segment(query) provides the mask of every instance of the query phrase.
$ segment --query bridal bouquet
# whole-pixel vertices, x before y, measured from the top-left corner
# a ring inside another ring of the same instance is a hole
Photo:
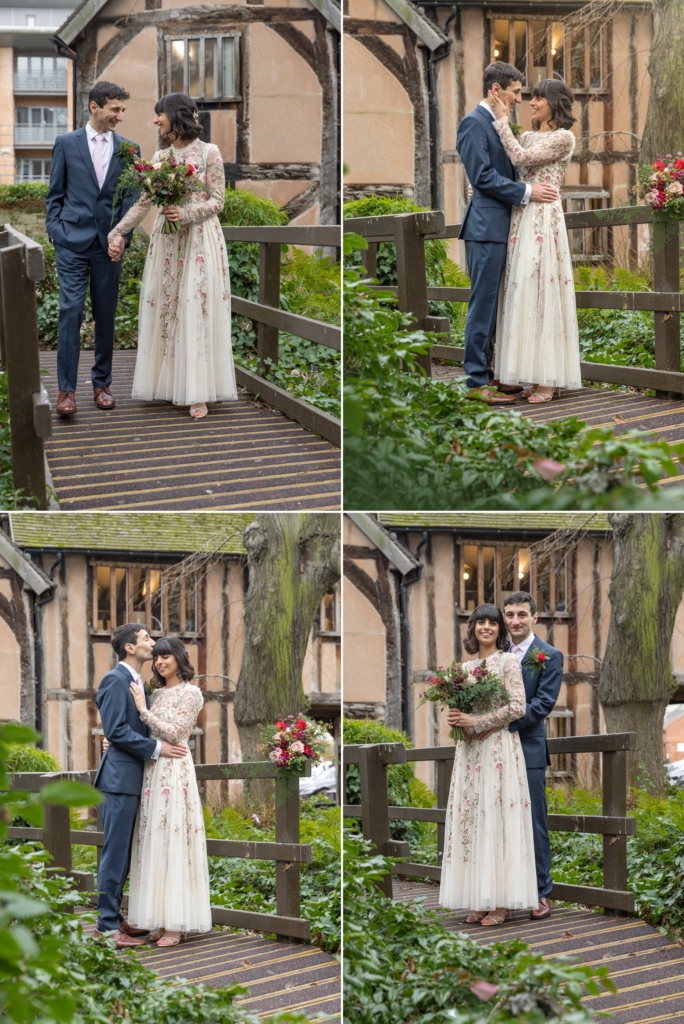
[[[468,673],[459,662],[455,662],[445,670],[440,668],[434,676],[427,680],[428,688],[422,695],[418,706],[428,702],[440,702],[444,707],[453,708],[471,715],[480,714],[509,703],[509,696],[500,676],[489,669],[484,660]],[[462,727],[453,727],[450,732],[450,737],[457,742],[463,738]]]
[[[120,155],[126,164],[126,168],[119,177],[113,201],[112,212],[112,221],[119,198],[125,194],[140,191],[151,196],[154,204],[162,208],[177,205],[190,193],[204,191],[205,183],[197,176],[195,167],[191,164],[178,163],[172,156],[164,157],[159,163],[151,164],[138,158],[134,148],[122,141],[120,148]],[[180,223],[165,219],[162,228],[162,233],[175,233],[181,229]]]
[[[633,189],[640,201],[641,205],[648,205],[654,210],[669,214],[680,216],[684,215],[684,160],[680,151],[675,158],[669,153],[664,161],[659,158],[649,166],[640,167],[638,173],[638,182]]]
[[[307,761],[316,762],[320,760],[326,746],[322,728],[314,722],[299,716],[291,715],[280,719],[272,726],[267,727],[263,736],[263,745],[268,757],[277,767],[293,774],[302,774]]]

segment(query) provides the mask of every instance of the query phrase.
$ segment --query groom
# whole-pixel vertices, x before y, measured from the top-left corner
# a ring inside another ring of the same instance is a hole
[[[121,914],[120,907],[124,886],[129,872],[136,817],[142,790],[144,761],[160,757],[183,757],[187,752],[187,747],[149,738],[149,730],[141,720],[130,691],[131,681],[143,688],[140,671],[144,663],[152,659],[154,642],[139,622],[116,627],[112,634],[111,643],[119,660],[117,666],[102,678],[97,694],[96,702],[109,745],[101,761],[94,784],[105,796],[101,811],[104,833],[104,841],[98,871],[98,907],[97,938],[109,932],[119,950],[154,941],[147,931],[131,927]]]
[[[557,189],[545,184],[524,184],[517,181],[517,174],[493,125],[496,118],[487,98],[490,91],[506,104],[509,114],[521,101],[522,74],[512,65],[497,60],[485,68],[483,86],[484,99],[459,124],[456,145],[473,192],[462,222],[459,238],[465,241],[466,259],[471,282],[471,292],[466,322],[464,367],[469,386],[475,390],[468,396],[493,404],[509,404],[515,401],[514,394],[523,388],[495,382],[492,368],[499,288],[505,265],[512,206],[525,206],[531,201],[552,203],[558,196]]]
[[[122,120],[129,93],[114,83],[102,81],[95,84],[89,94],[90,120],[85,127],[57,137],[52,156],[52,169],[46,203],[46,224],[49,237],[54,244],[56,265],[60,286],[57,366],[59,394],[55,412],[62,417],[72,417],[77,411],[75,396],[80,349],[80,328],[83,321],[86,292],[89,284],[95,327],[94,351],[95,359],[91,374],[95,405],[104,411],[114,408],[115,400],[110,391],[115,319],[121,270],[120,257],[132,234],[119,240],[117,262],[110,257],[107,236],[112,223],[118,222],[135,200],[133,196],[118,200],[112,222],[112,205],[118,179],[126,166],[119,153],[120,142],[126,141],[115,130]]]
[[[538,619],[536,602],[530,593],[523,592],[511,593],[504,601],[503,613],[512,644],[510,651],[520,661],[526,696],[526,711],[524,717],[512,722],[509,727],[510,731],[519,733],[526,765],[531,804],[539,903],[537,909],[531,910],[531,917],[537,921],[551,916],[550,897],[553,883],[551,877],[551,853],[546,819],[547,811],[545,781],[546,768],[550,763],[546,742],[545,721],[557,701],[562,681],[563,669],[563,653],[541,640],[532,630]]]

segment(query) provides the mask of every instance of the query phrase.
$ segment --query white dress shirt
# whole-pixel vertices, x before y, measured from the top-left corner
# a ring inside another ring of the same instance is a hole
[[[106,178],[113,151],[113,131],[103,132],[104,140],[101,144],[102,148],[103,182]],[[94,165],[95,146],[98,144],[93,141],[98,134],[88,122],[85,127],[88,140],[90,155]]]
[[[509,653],[513,653],[519,662],[522,663],[524,657],[531,646],[535,638],[533,630],[527,637],[518,644],[513,643],[512,648],[518,648],[516,649],[511,649]]]
[[[525,183],[525,193],[523,198],[521,201],[521,205],[526,205],[529,203],[531,194],[532,187],[530,183]],[[485,109],[490,115],[493,121],[497,120],[496,115],[487,101],[483,99],[481,100],[479,105]]]
[[[132,676],[134,681],[139,685],[144,694],[144,685],[140,676],[133,668],[124,661],[119,664],[121,664],[128,669]],[[161,741],[157,739],[156,743],[157,745],[155,750],[151,757],[152,760],[156,760],[159,756],[161,749]]]

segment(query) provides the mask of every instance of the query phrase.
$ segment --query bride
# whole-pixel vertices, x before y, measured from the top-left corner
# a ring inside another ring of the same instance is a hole
[[[167,400],[177,405],[190,405],[190,416],[197,420],[207,415],[207,403],[237,399],[231,342],[231,311],[229,271],[226,248],[217,214],[223,209],[225,198],[225,175],[219,147],[198,140],[201,130],[197,108],[192,98],[174,92],[157,101],[154,123],[171,148],[156,152],[150,162],[157,163],[168,154],[180,163],[192,165],[206,183],[206,191],[188,194],[182,205],[160,209],[153,226],[140,292],[138,350],[132,396],[147,401]],[[140,197],[109,234],[109,256],[114,261],[121,259],[125,243],[124,236],[143,220],[152,205],[151,197]],[[171,234],[162,233],[163,220],[180,223],[182,230]]]
[[[464,646],[468,653],[477,655],[477,660],[462,663],[469,676],[484,659],[490,671],[499,675],[509,695],[509,703],[485,713],[473,716],[450,708],[447,714],[449,725],[462,727],[466,738],[457,742],[446,815],[444,848],[439,904],[450,909],[471,908],[466,922],[492,926],[503,924],[508,909],[537,908],[538,899],[531,809],[525,762],[518,733],[509,732],[508,723],[525,715],[525,694],[520,665],[515,655],[507,653],[508,645],[503,615],[495,605],[485,604],[476,608],[469,618]]]
[[[156,946],[164,947],[178,944],[182,933],[211,931],[212,925],[207,855],[203,815],[192,758],[189,752],[182,758],[162,757],[145,763],[141,801],[133,839],[128,910],[128,922],[135,928],[163,931]],[[149,727],[152,738],[186,745],[203,704],[203,694],[192,681],[194,673],[183,643],[177,636],[157,640],[153,652],[153,696],[150,709],[146,708],[145,695],[139,686],[132,682],[130,689],[141,719]]]
[[[497,320],[495,374],[505,384],[533,383],[533,388],[524,395],[530,404],[550,401],[555,388],[579,389],[581,385],[578,327],[572,262],[560,198],[552,203],[531,202],[526,206],[512,208],[504,282],[500,290]],[[496,119],[493,125],[522,183],[554,185],[559,191],[575,145],[571,127],[576,119],[572,116],[573,94],[564,81],[546,79],[533,86],[531,102],[534,132],[523,132],[517,140],[510,126],[505,103],[490,91],[488,98]]]

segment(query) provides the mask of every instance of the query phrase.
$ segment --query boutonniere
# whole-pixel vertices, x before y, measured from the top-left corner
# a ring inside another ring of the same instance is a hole
[[[529,667],[532,673],[535,674],[539,671],[545,671],[549,659],[547,654],[539,647],[532,647],[528,652],[524,663]]]
[[[119,147],[119,157],[128,165],[132,165],[135,161],[137,157],[136,148],[135,144],[121,140]]]
[[[151,696],[153,692],[153,688],[150,682],[146,682],[145,684],[144,682],[144,689],[147,695]]]
[[[523,130],[522,126],[520,124],[513,122],[509,122],[510,128],[515,138],[518,138],[521,134]]]

